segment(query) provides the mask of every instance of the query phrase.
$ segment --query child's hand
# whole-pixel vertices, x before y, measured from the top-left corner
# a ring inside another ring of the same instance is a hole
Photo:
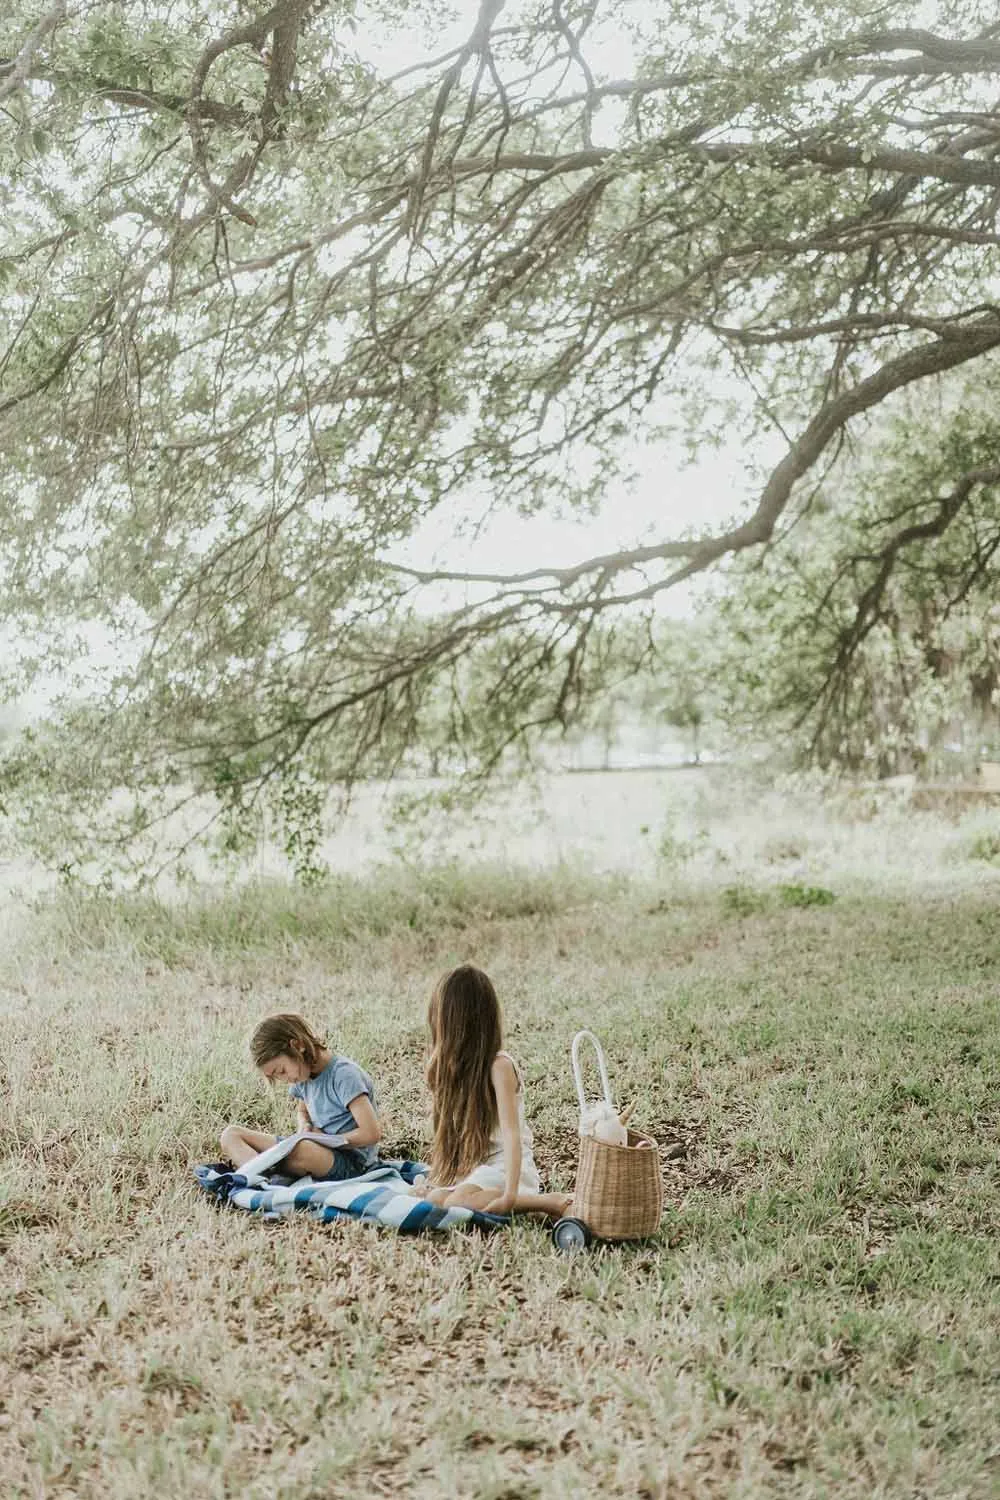
[[[513,1210],[516,1195],[504,1193],[485,1204],[483,1211],[491,1214],[504,1215],[508,1214]]]

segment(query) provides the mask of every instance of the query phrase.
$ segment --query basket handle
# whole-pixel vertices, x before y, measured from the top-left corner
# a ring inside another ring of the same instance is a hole
[[[582,1076],[580,1057],[580,1044],[587,1039],[593,1046],[596,1054],[605,1101],[614,1112],[605,1056],[602,1045],[596,1035],[589,1030],[581,1030],[575,1036],[572,1043],[572,1063],[581,1114],[586,1110],[587,1105]]]

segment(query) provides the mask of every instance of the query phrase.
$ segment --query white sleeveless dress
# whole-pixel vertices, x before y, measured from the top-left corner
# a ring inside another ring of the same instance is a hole
[[[521,1164],[518,1185],[518,1192],[537,1194],[541,1192],[541,1181],[533,1156],[533,1134],[525,1119],[525,1100],[522,1076],[516,1063],[509,1053],[502,1052],[498,1054],[512,1062],[517,1079],[518,1120],[521,1143]],[[491,1138],[489,1154],[484,1162],[467,1174],[457,1186],[473,1186],[501,1194],[505,1186],[504,1158],[502,1136],[498,1125]]]

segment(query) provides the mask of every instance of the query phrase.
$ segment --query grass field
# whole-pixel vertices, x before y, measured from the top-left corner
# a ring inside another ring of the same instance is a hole
[[[915,1496],[984,1497],[1000,1494],[1000,1194],[999,880],[988,828],[912,822],[895,813],[852,829],[833,820],[763,827],[756,846],[677,825],[654,831],[659,860],[641,880],[574,870],[413,869],[301,891],[273,886],[163,906],[150,897],[106,899],[62,894],[10,919],[0,978],[0,1368],[0,1491],[5,1497],[308,1500],[353,1495],[515,1497]],[[464,957],[488,967],[506,1004],[510,1048],[524,1061],[539,1161],[552,1186],[571,1186],[576,1152],[568,1041],[582,1023],[604,1035],[618,1092],[663,1145],[668,1208],[660,1241],[560,1259],[541,1227],[525,1223],[502,1235],[409,1241],[359,1225],[264,1224],[218,1210],[193,1187],[190,1165],[217,1156],[216,1136],[227,1119],[286,1125],[286,1104],[257,1085],[245,1057],[248,1030],[271,1009],[300,1008],[377,1075],[386,1109],[388,1153],[421,1153],[429,1124],[420,1080],[427,994],[439,971]],[[896,851],[881,870],[871,851]]]

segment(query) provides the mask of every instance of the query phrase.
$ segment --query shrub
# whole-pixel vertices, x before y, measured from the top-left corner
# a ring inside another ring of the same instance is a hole
[[[972,839],[969,848],[969,857],[973,859],[990,862],[995,861],[1000,855],[1000,831],[995,832],[987,830],[981,832]]]
[[[822,887],[793,883],[780,885],[778,889],[779,898],[783,905],[797,907],[824,906],[833,903],[835,898],[833,892]]]
[[[753,887],[740,885],[732,885],[724,888],[722,892],[723,907],[730,914],[744,916],[755,914],[766,910],[769,903],[768,893]]]

